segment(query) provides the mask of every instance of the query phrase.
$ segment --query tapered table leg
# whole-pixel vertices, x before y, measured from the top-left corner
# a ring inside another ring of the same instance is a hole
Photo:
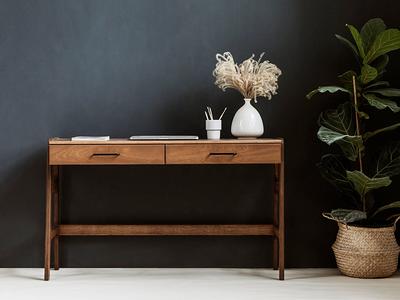
[[[54,179],[53,183],[54,193],[54,203],[53,218],[54,224],[57,228],[59,224],[60,204],[60,196],[61,174],[61,168],[60,166],[56,166],[55,168],[54,166]],[[54,266],[54,270],[59,270],[59,238],[58,234],[54,237],[53,242],[53,246]]]
[[[284,247],[285,231],[284,233],[285,228],[284,223],[285,223],[284,216],[284,167],[283,152],[283,148],[282,151],[282,163],[280,164],[279,181],[279,240],[278,238],[279,244],[279,263],[278,261],[279,267],[279,280],[284,280],[285,257],[284,256],[285,251]]]
[[[273,190],[273,222],[274,228],[278,228],[279,220],[278,222],[279,214],[278,216],[279,195],[278,193],[279,189],[279,165],[274,165],[274,169]],[[275,234],[273,240],[273,260],[272,265],[274,270],[278,270],[278,259],[279,255],[278,238]]]
[[[51,228],[52,224],[51,220],[52,208],[52,171],[50,166],[47,166],[46,177],[46,197],[45,220],[45,234],[44,257],[44,280],[49,280],[50,276],[50,271],[51,249]]]

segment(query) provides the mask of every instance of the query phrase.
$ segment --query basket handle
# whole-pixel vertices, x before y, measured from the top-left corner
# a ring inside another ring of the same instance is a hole
[[[395,220],[393,225],[394,227],[394,231],[396,231],[396,223],[400,220],[400,216],[398,216]]]

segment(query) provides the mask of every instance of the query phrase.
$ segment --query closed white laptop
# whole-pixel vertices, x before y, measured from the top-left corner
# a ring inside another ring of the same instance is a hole
[[[200,138],[198,136],[180,135],[139,135],[137,136],[132,136],[131,135],[130,140],[196,140]]]

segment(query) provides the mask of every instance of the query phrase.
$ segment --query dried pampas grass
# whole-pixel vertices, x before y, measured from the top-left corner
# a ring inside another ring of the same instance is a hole
[[[213,75],[215,78],[215,84],[224,91],[229,88],[236,89],[246,98],[254,98],[255,102],[257,102],[257,97],[265,97],[269,100],[277,93],[278,85],[278,78],[282,73],[278,67],[268,61],[261,62],[264,53],[261,54],[258,60],[254,60],[254,54],[240,64],[236,64],[232,55],[229,51],[224,53],[216,55],[217,62]]]

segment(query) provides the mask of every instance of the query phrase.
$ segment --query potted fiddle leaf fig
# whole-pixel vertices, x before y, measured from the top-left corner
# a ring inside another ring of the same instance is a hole
[[[374,190],[388,188],[397,175],[400,175],[400,141],[387,141],[388,132],[400,129],[400,123],[390,123],[375,127],[371,122],[379,114],[386,112],[395,114],[399,113],[400,89],[392,88],[389,82],[384,79],[385,72],[389,62],[389,53],[400,49],[400,29],[388,28],[380,18],[370,19],[360,30],[351,25],[346,25],[352,40],[336,34],[337,39],[350,49],[354,56],[357,67],[338,76],[338,81],[336,85],[321,86],[309,93],[307,99],[322,93],[340,93],[344,99],[337,107],[321,112],[318,122],[319,128],[317,135],[320,140],[332,147],[332,153],[325,154],[317,165],[323,178],[333,185],[347,201],[347,205],[322,215],[337,222],[339,229],[336,241],[332,246],[338,267],[343,274],[354,277],[365,278],[388,277],[397,271],[399,248],[394,234],[396,223],[400,216],[400,201],[388,203],[384,199],[374,196]]]

